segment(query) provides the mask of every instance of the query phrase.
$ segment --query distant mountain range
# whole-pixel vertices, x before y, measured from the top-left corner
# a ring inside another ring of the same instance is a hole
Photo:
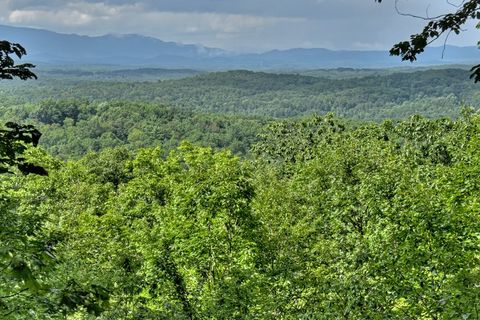
[[[171,42],[166,42],[155,38],[138,35],[109,35],[94,37],[71,34],[64,34],[38,29],[0,25],[0,39],[21,43],[29,51],[25,61],[40,63],[72,65],[111,65],[174,68],[188,68],[204,70],[240,69],[263,70],[273,69],[282,70],[333,68],[345,67],[354,68],[374,68],[404,66],[411,66],[412,64],[400,61],[399,57],[390,57],[387,51],[358,51],[348,50],[336,51],[318,48],[307,49],[301,48],[285,50],[275,50],[263,53],[239,54],[215,48],[211,48],[197,45],[188,45]],[[476,46],[466,47],[446,46],[429,48],[414,65],[418,66],[448,64],[471,64],[480,62],[480,52]],[[444,50],[444,58],[441,57]]]

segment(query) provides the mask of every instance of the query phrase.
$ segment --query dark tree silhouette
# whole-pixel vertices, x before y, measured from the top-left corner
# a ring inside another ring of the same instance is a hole
[[[22,173],[27,174],[31,173],[43,175],[47,174],[45,169],[27,162],[22,154],[26,149],[26,145],[30,144],[34,146],[37,146],[41,133],[31,125],[21,125],[10,122],[5,125],[7,129],[0,129],[0,173],[8,172],[10,167],[17,167]],[[19,44],[6,41],[0,41],[0,79],[6,79],[11,80],[17,78],[22,80],[33,79],[37,79],[37,77],[30,69],[36,67],[32,64],[26,63],[16,65],[12,55],[20,59],[26,54],[26,50]]]
[[[21,64],[16,65],[14,60],[11,56],[15,56],[20,59],[26,54],[26,50],[19,44],[3,40],[4,41],[0,41],[0,79],[10,79],[18,78],[23,80],[32,79],[37,79],[37,77],[30,69],[35,67],[34,65],[29,63]]]

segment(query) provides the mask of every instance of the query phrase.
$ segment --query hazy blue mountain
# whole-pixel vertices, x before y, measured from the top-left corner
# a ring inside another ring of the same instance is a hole
[[[324,49],[301,49],[277,50],[256,54],[237,54],[219,49],[206,47],[198,45],[189,45],[162,41],[155,38],[138,35],[107,35],[95,37],[83,36],[72,34],[62,34],[40,29],[0,26],[0,38],[20,43],[26,47],[29,53],[28,61],[58,64],[104,64],[128,66],[142,66],[172,68],[214,69],[236,69],[240,68],[257,70],[276,69],[308,69],[345,67],[364,68],[375,68],[397,66],[410,66],[410,63],[400,61],[398,57],[390,57],[387,51],[335,51]],[[448,46],[428,49],[414,65],[452,64],[474,63],[480,61],[478,47],[460,47]],[[442,60],[442,51],[446,54]]]
[[[222,50],[214,49],[193,45],[185,45],[172,42],[165,42],[154,38],[137,35],[107,35],[95,37],[83,36],[72,34],[61,34],[45,30],[19,27],[4,26],[0,25],[0,37],[7,40],[20,43],[27,48],[30,60],[53,63],[103,64],[144,65],[150,61],[154,62],[163,60],[168,64],[173,64],[214,55],[222,54]]]

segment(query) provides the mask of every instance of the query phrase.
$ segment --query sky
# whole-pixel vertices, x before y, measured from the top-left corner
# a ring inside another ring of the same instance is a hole
[[[380,5],[373,0],[78,0],[0,0],[0,24],[40,28],[63,33],[73,33],[85,35],[124,34],[138,34],[155,37],[167,41],[198,44],[241,52],[259,52],[276,49],[320,47],[331,49],[377,50],[390,48],[392,44],[408,38],[410,34],[420,31],[426,21],[399,15],[395,9],[395,1],[402,12],[425,16],[433,16],[457,9],[452,5],[462,0],[384,0]],[[457,45],[476,45],[478,33],[473,22],[466,26],[466,31],[459,36],[451,35],[447,43]]]

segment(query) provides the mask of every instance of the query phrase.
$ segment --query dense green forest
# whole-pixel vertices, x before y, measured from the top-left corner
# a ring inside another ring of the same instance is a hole
[[[370,74],[367,70],[358,77],[337,79],[291,74],[279,74],[243,71],[234,71],[203,74],[176,80],[152,81],[120,81],[70,78],[66,77],[58,79],[48,77],[34,82],[24,83],[13,82],[2,84],[0,95],[3,101],[15,100],[17,104],[38,102],[49,99],[79,99],[91,102],[102,102],[116,100],[148,102],[186,109],[191,111],[252,116],[261,116],[281,118],[334,112],[337,116],[366,120],[402,119],[416,113],[431,117],[458,116],[461,105],[479,106],[480,98],[478,89],[473,82],[469,80],[469,71],[464,69],[440,69],[408,72]],[[11,102],[1,104],[11,106]]]
[[[44,134],[40,144],[52,154],[63,158],[80,157],[88,152],[122,146],[134,151],[139,148],[161,145],[166,154],[185,140],[203,146],[210,146],[218,149],[227,148],[236,154],[247,155],[265,125],[280,118],[294,117],[300,119],[314,115],[323,115],[330,112],[340,117],[351,119],[350,123],[391,119],[404,119],[414,114],[421,114],[430,118],[448,117],[456,118],[464,104],[476,108],[480,102],[480,96],[477,88],[468,78],[468,71],[463,69],[411,70],[361,70],[341,69],[309,71],[316,77],[292,74],[257,73],[246,71],[236,71],[205,74],[178,80],[156,81],[137,81],[134,75],[153,72],[158,75],[167,73],[164,69],[112,70],[99,68],[93,69],[65,69],[61,78],[57,68],[52,67],[43,72],[44,78],[34,82],[4,82],[0,88],[0,122],[12,121],[34,125]],[[124,76],[128,81],[109,78],[112,73]],[[171,69],[170,73],[182,73]],[[187,75],[194,71],[184,70]]]
[[[27,159],[48,170],[49,176],[12,174],[2,175],[0,189],[4,228],[0,234],[2,246],[1,309],[5,318],[22,319],[245,319],[477,319],[480,306],[479,229],[478,203],[480,158],[479,139],[480,118],[467,110],[459,120],[430,120],[417,116],[401,122],[363,125],[354,128],[331,116],[269,124],[253,148],[254,160],[241,159],[228,151],[217,151],[184,143],[165,156],[160,146],[131,152],[124,148],[110,149],[75,160],[61,161],[38,149],[30,148],[23,153]]]
[[[480,146],[479,91],[462,68],[400,72],[363,70],[310,71],[310,75],[234,71],[202,74],[175,80],[144,81],[121,79],[105,70],[87,70],[85,75],[56,73],[34,82],[1,82],[0,121],[9,122],[0,132],[0,319],[423,319],[480,319]],[[142,71],[134,75],[150,77],[160,71]]]
[[[46,100],[39,103],[20,105],[6,103],[0,110],[2,114],[0,120],[33,124],[44,133],[41,143],[50,153],[64,158],[77,157],[85,154],[89,151],[99,151],[106,148],[124,146],[132,150],[142,147],[162,145],[166,152],[179,145],[181,141],[186,140],[200,145],[218,148],[228,148],[238,154],[247,154],[250,147],[256,140],[261,129],[269,120],[265,118],[201,113],[175,107],[169,107],[156,103],[123,101],[97,102],[75,99],[77,100]]]

